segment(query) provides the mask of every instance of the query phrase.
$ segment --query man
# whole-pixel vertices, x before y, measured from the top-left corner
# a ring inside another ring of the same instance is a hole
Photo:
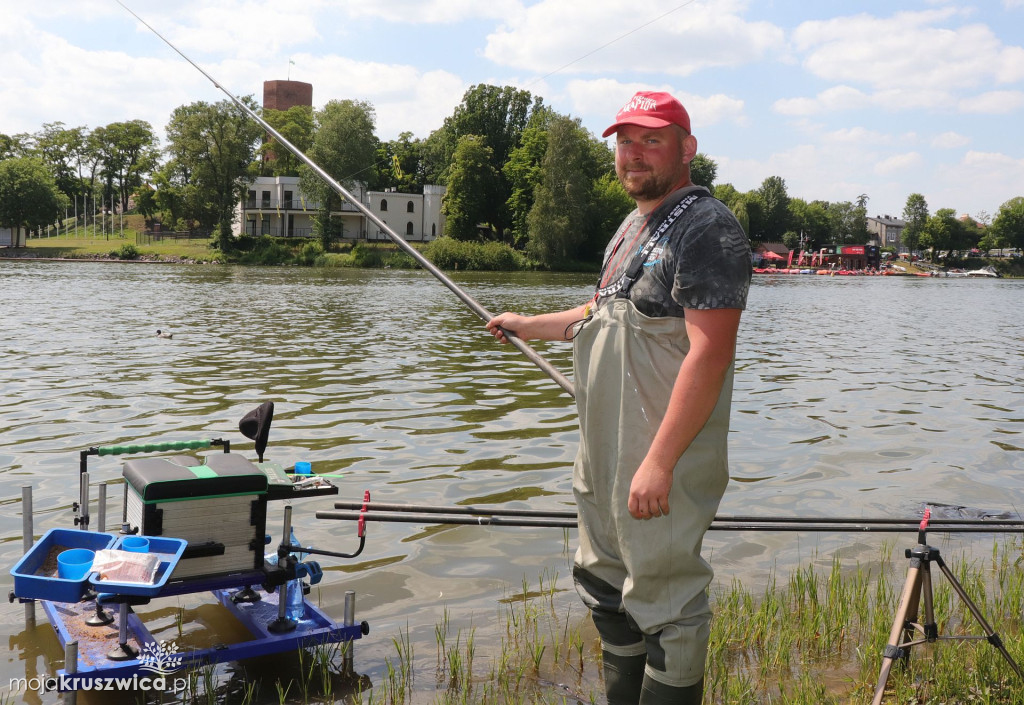
[[[668,93],[639,92],[622,109],[604,135],[616,134],[615,162],[618,179],[637,205],[608,245],[596,296],[591,302],[566,311],[533,316],[504,313],[486,323],[493,336],[505,343],[504,329],[524,339],[573,339],[575,384],[582,436],[572,483],[580,517],[580,545],[575,558],[574,579],[601,635],[607,696],[609,705],[700,704],[711,614],[706,592],[713,571],[700,555],[703,536],[714,517],[728,480],[727,440],[736,335],[751,276],[749,242],[732,212],[691,181],[689,165],[698,150],[686,109]]]

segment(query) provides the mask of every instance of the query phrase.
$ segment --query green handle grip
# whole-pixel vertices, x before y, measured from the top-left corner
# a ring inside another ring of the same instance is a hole
[[[212,441],[208,440],[195,440],[193,441],[167,442],[163,443],[130,445],[124,445],[100,447],[97,450],[97,455],[102,456],[166,451],[173,450],[193,450],[211,447]]]

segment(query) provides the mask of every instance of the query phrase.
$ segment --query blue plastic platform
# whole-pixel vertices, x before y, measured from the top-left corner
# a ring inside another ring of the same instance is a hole
[[[215,598],[236,617],[252,636],[250,640],[181,652],[181,670],[211,664],[233,661],[328,644],[360,639],[364,632],[360,624],[340,625],[306,599],[304,616],[293,631],[282,634],[271,633],[266,626],[278,617],[278,592],[266,593],[260,588],[254,588],[262,599],[251,603],[235,603],[230,599],[237,589],[216,589],[211,591]],[[112,624],[96,627],[84,624],[95,612],[95,604],[89,601],[70,603],[40,601],[55,630],[62,648],[71,641],[78,641],[78,670],[74,675],[60,669],[57,676],[90,676],[94,678],[130,678],[135,675],[153,676],[152,666],[143,670],[144,663],[138,659],[114,661],[106,657],[112,645],[117,643],[119,627],[117,614]],[[157,643],[136,614],[129,613],[127,621],[130,644],[142,652],[146,645]],[[174,674],[166,674],[166,678],[173,678]]]

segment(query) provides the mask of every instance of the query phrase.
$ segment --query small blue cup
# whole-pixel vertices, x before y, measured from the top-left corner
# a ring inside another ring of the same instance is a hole
[[[123,539],[121,543],[121,550],[129,552],[134,552],[147,553],[149,550],[149,539],[141,536],[128,536]]]
[[[86,549],[77,548],[63,551],[57,557],[59,578],[71,580],[83,580],[90,571],[95,555],[94,551]]]

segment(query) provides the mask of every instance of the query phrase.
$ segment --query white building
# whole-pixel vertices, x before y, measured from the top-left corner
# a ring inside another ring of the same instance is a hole
[[[308,201],[299,189],[299,177],[259,177],[250,185],[246,200],[239,204],[238,215],[235,224],[235,234],[268,235],[279,237],[313,237],[313,223],[319,204]],[[444,220],[441,209],[445,187],[426,184],[423,194],[409,194],[392,191],[368,191],[362,186],[350,189],[350,193],[399,235],[408,241],[423,242],[432,240],[444,234]],[[352,203],[343,202],[340,209],[331,214],[341,220],[342,238],[346,240],[388,240],[387,236]]]
[[[0,228],[0,247],[24,248],[26,245],[26,229],[20,228]]]

